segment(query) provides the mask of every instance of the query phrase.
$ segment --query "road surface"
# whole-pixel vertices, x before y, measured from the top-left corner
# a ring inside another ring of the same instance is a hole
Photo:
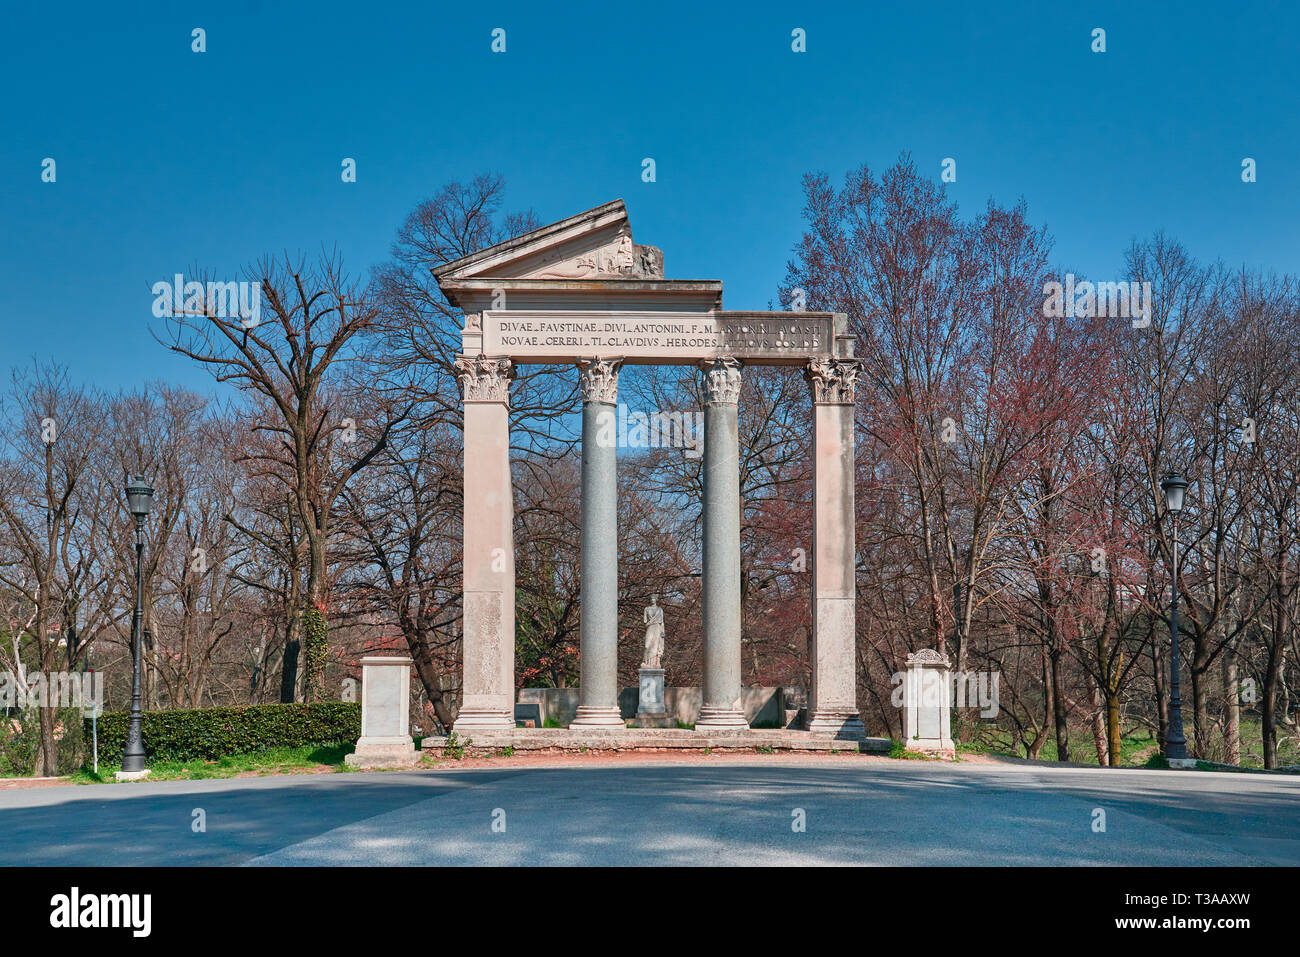
[[[349,773],[0,791],[0,865],[625,865],[806,864],[959,865],[1300,865],[1300,777],[1220,773],[1054,768],[1037,765],[947,764],[846,756],[819,761],[771,755],[715,756],[711,760],[378,773]]]

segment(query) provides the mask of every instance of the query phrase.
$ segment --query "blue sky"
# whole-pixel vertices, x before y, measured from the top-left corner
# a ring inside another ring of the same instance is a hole
[[[209,390],[209,377],[150,338],[152,283],[197,265],[228,276],[263,253],[337,246],[356,274],[383,260],[403,216],[440,184],[490,169],[506,176],[511,204],[551,221],[620,196],[627,202],[636,240],[663,248],[669,277],[723,279],[728,309],[763,308],[773,297],[801,228],[800,176],[822,169],[836,179],[861,162],[882,170],[904,150],[937,178],[944,157],[958,161],[952,195],[971,216],[991,197],[1006,204],[1025,197],[1033,220],[1049,226],[1060,264],[1103,278],[1116,276],[1128,241],[1164,227],[1199,256],[1287,271],[1300,270],[1300,111],[1300,4],[1286,3],[1034,4],[710,4],[665,2],[389,5],[231,0],[215,4],[12,5],[0,42],[0,366],[54,357],[82,380],[113,389],[159,376]],[[340,182],[341,158],[357,159],[358,182]],[[192,28],[207,30],[207,53],[190,52]],[[1094,27],[1107,30],[1107,53],[1090,52]],[[1241,183],[1241,161],[1256,159],[1258,182]],[[40,182],[44,157],[57,160],[57,182]],[[791,52],[791,30],[806,30],[807,53]],[[506,29],[506,53],[491,53],[491,31]],[[644,157],[656,160],[657,182],[640,180]]]

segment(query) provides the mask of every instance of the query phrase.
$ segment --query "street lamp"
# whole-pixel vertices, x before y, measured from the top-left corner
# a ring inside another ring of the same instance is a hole
[[[132,620],[132,646],[133,668],[132,696],[128,730],[122,765],[122,776],[141,777],[147,774],[141,728],[142,718],[141,712],[142,602],[143,579],[142,574],[142,562],[144,547],[144,525],[149,513],[154,491],[140,474],[129,481],[125,488],[128,508],[135,520],[136,532],[136,602]]]
[[[1172,517],[1171,571],[1172,587],[1172,597],[1170,609],[1171,633],[1171,691],[1169,729],[1166,735],[1165,756],[1172,766],[1182,766],[1187,760],[1186,745],[1181,711],[1178,600],[1178,516],[1184,505],[1184,493],[1189,483],[1177,472],[1167,474],[1160,484],[1165,497],[1166,510]]]

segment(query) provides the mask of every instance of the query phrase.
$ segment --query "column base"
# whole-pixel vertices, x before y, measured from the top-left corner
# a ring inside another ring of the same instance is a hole
[[[695,731],[718,732],[728,732],[749,730],[749,724],[742,709],[722,708],[704,706],[701,710],[695,724]]]
[[[147,778],[150,774],[150,770],[146,769],[138,771],[119,771],[115,772],[115,780],[120,782],[125,781],[141,780]]]
[[[865,741],[868,737],[857,711],[827,710],[814,711],[807,724],[807,730],[812,733],[829,734],[839,739],[859,741]]]
[[[345,756],[345,762],[348,766],[366,769],[371,768],[408,767],[418,764],[422,754],[415,749],[413,740],[408,736],[359,738],[353,754]]]
[[[513,730],[516,726],[513,714],[504,710],[488,709],[470,709],[461,711],[454,722],[452,730],[458,734],[486,730]]]
[[[577,708],[577,713],[569,728],[625,729],[626,725],[617,706],[590,706],[581,705]]]

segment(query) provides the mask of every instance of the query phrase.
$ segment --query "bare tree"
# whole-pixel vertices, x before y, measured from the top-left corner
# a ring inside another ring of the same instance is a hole
[[[328,596],[327,556],[334,505],[349,482],[382,451],[391,429],[405,414],[378,397],[364,410],[331,403],[331,386],[342,386],[349,366],[366,363],[367,336],[377,328],[378,307],[363,288],[349,279],[336,255],[322,255],[311,267],[302,259],[265,259],[245,272],[249,282],[258,282],[268,319],[221,315],[209,300],[202,314],[173,316],[167,320],[165,342],[170,348],[205,365],[220,382],[232,382],[257,399],[248,403],[249,429],[274,437],[268,445],[251,447],[245,456],[253,475],[284,487],[292,499],[307,545],[306,601],[301,624],[303,643],[297,622],[287,625],[281,700],[293,700],[300,644],[306,649],[302,696],[307,701],[320,695],[327,652],[325,614]],[[357,418],[365,416],[382,423],[367,446],[353,449]]]
[[[93,479],[92,465],[101,442],[102,399],[70,384],[65,370],[55,365],[36,365],[13,375],[3,440],[5,455],[0,476],[0,517],[7,549],[0,571],[0,584],[16,597],[24,625],[12,632],[16,658],[27,661],[26,671],[44,682],[64,661],[71,671],[78,655],[86,652],[103,625],[102,614],[109,604],[103,542],[94,532],[95,521],[109,508]],[[40,748],[36,774],[58,774],[57,705],[47,690],[39,704]]]

